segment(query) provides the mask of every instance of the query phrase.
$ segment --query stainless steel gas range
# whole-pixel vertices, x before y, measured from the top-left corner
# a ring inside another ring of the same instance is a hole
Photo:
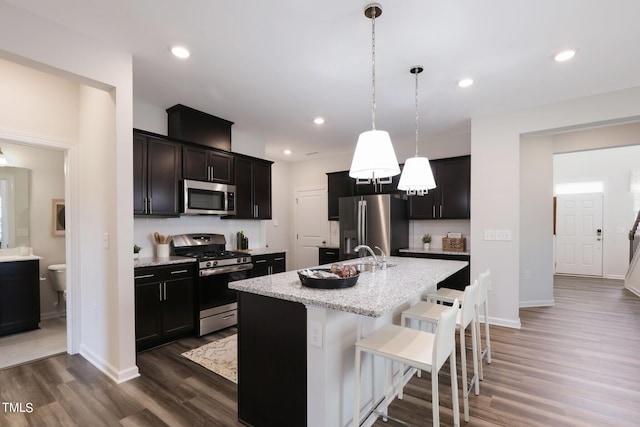
[[[193,257],[198,260],[198,279],[196,289],[197,300],[199,307],[199,319],[197,335],[201,336],[237,324],[237,292],[228,288],[228,283],[250,277],[253,266],[251,258],[247,253],[225,250],[226,240],[224,236],[219,234],[200,233],[176,235],[172,241],[172,251],[173,255]]]

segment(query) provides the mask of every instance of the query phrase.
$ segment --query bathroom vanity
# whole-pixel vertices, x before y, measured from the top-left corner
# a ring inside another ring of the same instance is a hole
[[[31,330],[39,328],[40,316],[39,267],[39,256],[12,256],[4,257],[0,256],[0,336]]]

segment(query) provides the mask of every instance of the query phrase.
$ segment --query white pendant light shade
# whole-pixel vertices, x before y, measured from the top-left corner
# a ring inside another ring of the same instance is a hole
[[[398,190],[405,191],[409,195],[415,195],[422,196],[428,193],[428,190],[436,188],[436,184],[428,158],[418,156],[419,125],[418,114],[418,76],[423,70],[422,66],[416,65],[410,69],[410,73],[415,74],[415,153],[415,157],[406,159],[398,185]]]
[[[379,130],[370,130],[360,134],[354,154],[349,174],[350,177],[358,179],[374,179],[387,178],[398,175],[400,171],[394,149],[388,132]]]
[[[402,191],[406,191],[408,194],[415,195],[422,195],[427,194],[428,190],[436,188],[436,184],[428,158],[418,156],[407,159],[404,165],[401,177],[397,188]]]

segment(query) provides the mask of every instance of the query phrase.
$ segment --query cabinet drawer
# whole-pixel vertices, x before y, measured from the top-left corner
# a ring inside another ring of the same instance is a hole
[[[194,277],[194,267],[195,263],[183,263],[166,266],[140,267],[135,269],[134,278],[136,284],[144,284],[162,281],[187,278],[189,279]]]

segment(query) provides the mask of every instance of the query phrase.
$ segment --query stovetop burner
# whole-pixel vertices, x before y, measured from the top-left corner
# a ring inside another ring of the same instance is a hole
[[[174,236],[171,244],[172,248],[173,254],[181,256],[194,257],[200,262],[200,269],[211,268],[234,265],[251,264],[251,256],[245,252],[231,251],[226,250],[226,240],[224,235],[216,234],[198,233],[200,234],[186,234]]]

